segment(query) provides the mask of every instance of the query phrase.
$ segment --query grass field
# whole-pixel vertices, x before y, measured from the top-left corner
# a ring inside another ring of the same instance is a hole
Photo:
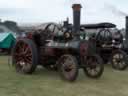
[[[72,83],[71,83],[61,80],[57,72],[48,71],[43,69],[37,69],[35,73],[31,75],[25,75],[17,74],[14,69],[8,66],[7,61],[8,61],[7,56],[1,56],[0,59],[0,96],[128,96],[128,69],[124,71],[117,71],[112,69],[111,66],[105,66],[105,71],[102,77],[99,79],[98,80],[90,79],[83,74],[82,69],[81,72],[80,71],[79,76],[76,82]]]

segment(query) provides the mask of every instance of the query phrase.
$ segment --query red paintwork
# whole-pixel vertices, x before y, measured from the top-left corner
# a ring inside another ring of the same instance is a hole
[[[50,56],[54,56],[55,54],[55,49],[51,48],[45,48],[44,51],[46,55]]]
[[[80,56],[87,56],[88,52],[88,43],[84,42],[80,44]]]

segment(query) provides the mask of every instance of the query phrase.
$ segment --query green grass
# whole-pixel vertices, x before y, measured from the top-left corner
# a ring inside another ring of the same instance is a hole
[[[84,75],[82,69],[77,80],[73,83],[71,83],[61,80],[57,72],[48,71],[40,68],[41,69],[37,69],[35,73],[31,75],[24,75],[16,73],[14,69],[13,68],[8,66],[8,60],[6,56],[1,56],[0,59],[0,96],[128,96],[128,70],[122,71],[117,71],[112,69],[111,66],[105,66],[105,70],[103,76],[99,79],[98,80],[92,79],[89,78]]]

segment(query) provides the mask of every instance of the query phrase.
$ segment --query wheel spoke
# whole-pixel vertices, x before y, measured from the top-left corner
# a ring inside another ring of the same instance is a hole
[[[29,53],[27,52],[31,50],[27,47],[26,48],[24,51],[24,55],[25,54]]]
[[[25,62],[31,64],[32,63],[30,59],[26,58],[25,57]]]

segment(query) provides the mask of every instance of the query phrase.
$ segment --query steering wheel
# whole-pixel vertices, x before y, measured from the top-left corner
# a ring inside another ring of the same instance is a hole
[[[111,43],[112,39],[112,34],[108,28],[106,29],[102,28],[104,29],[101,29],[98,33],[96,37],[96,40],[101,44],[107,44]]]

